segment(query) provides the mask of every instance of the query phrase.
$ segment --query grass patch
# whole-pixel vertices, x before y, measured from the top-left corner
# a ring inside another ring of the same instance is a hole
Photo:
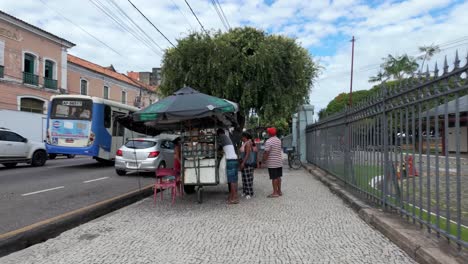
[[[383,175],[383,167],[378,165],[358,164],[353,165],[353,173],[350,175],[346,173],[346,169],[343,163],[339,164],[329,164],[332,165],[328,171],[345,182],[351,185],[357,189],[366,193],[382,201],[384,197],[383,191],[379,189],[381,185],[379,184],[373,188],[370,183],[374,177]],[[406,201],[401,201],[400,197],[396,197],[396,188],[395,184],[389,184],[388,187],[386,202],[391,206],[404,209],[410,217],[413,215],[434,226],[437,227],[437,216],[433,215]],[[439,229],[443,230],[447,233],[456,237],[458,237],[457,224],[451,222],[447,225],[447,219],[441,215],[439,215],[439,221],[438,225]],[[468,228],[461,226],[460,229],[460,239],[463,241],[468,242]],[[402,186],[401,181],[396,182],[403,193],[403,198],[406,196],[404,185]],[[438,232],[435,229],[434,232]]]

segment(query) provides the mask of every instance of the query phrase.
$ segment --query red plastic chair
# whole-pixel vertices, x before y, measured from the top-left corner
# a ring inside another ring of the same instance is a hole
[[[181,180],[178,172],[172,169],[168,168],[160,168],[156,170],[156,182],[154,186],[154,203],[156,203],[157,197],[157,191],[160,190],[161,196],[161,200],[163,200],[163,190],[167,189],[171,189],[172,204],[174,203],[178,191],[183,196]],[[169,178],[173,176],[175,178]]]

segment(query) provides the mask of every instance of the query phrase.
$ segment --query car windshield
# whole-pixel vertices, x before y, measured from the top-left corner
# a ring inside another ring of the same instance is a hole
[[[124,145],[128,148],[135,149],[144,149],[153,147],[157,145],[157,142],[153,141],[143,140],[130,140]]]
[[[52,103],[52,107],[51,116],[52,119],[74,119],[87,120],[91,120],[92,108],[92,101],[87,99],[54,99]]]

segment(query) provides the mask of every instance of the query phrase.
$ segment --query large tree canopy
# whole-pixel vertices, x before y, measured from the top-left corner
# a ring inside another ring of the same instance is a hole
[[[288,119],[298,106],[306,102],[314,81],[318,74],[319,66],[312,59],[308,51],[302,47],[293,39],[282,36],[270,35],[260,30],[249,27],[232,29],[225,33],[218,32],[209,35],[201,33],[193,33],[186,37],[179,40],[176,48],[168,49],[164,56],[162,68],[162,78],[161,91],[164,95],[168,95],[186,85],[211,95],[224,98],[239,103],[241,111],[239,121],[243,127],[245,118],[253,109],[262,119],[271,120],[276,120],[280,118]]]

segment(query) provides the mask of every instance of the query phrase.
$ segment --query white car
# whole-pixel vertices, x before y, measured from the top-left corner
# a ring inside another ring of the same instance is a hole
[[[147,172],[154,172],[158,168],[172,168],[174,163],[174,145],[172,141],[175,137],[167,137],[161,136],[153,138],[134,138],[127,140],[126,144],[116,151],[115,164],[116,173],[121,176],[125,175],[128,172],[142,171]]]
[[[33,166],[43,166],[47,159],[47,154],[44,143],[35,142],[31,141],[12,131],[6,128],[0,128],[0,163],[9,168],[15,167],[19,163],[27,163]]]

